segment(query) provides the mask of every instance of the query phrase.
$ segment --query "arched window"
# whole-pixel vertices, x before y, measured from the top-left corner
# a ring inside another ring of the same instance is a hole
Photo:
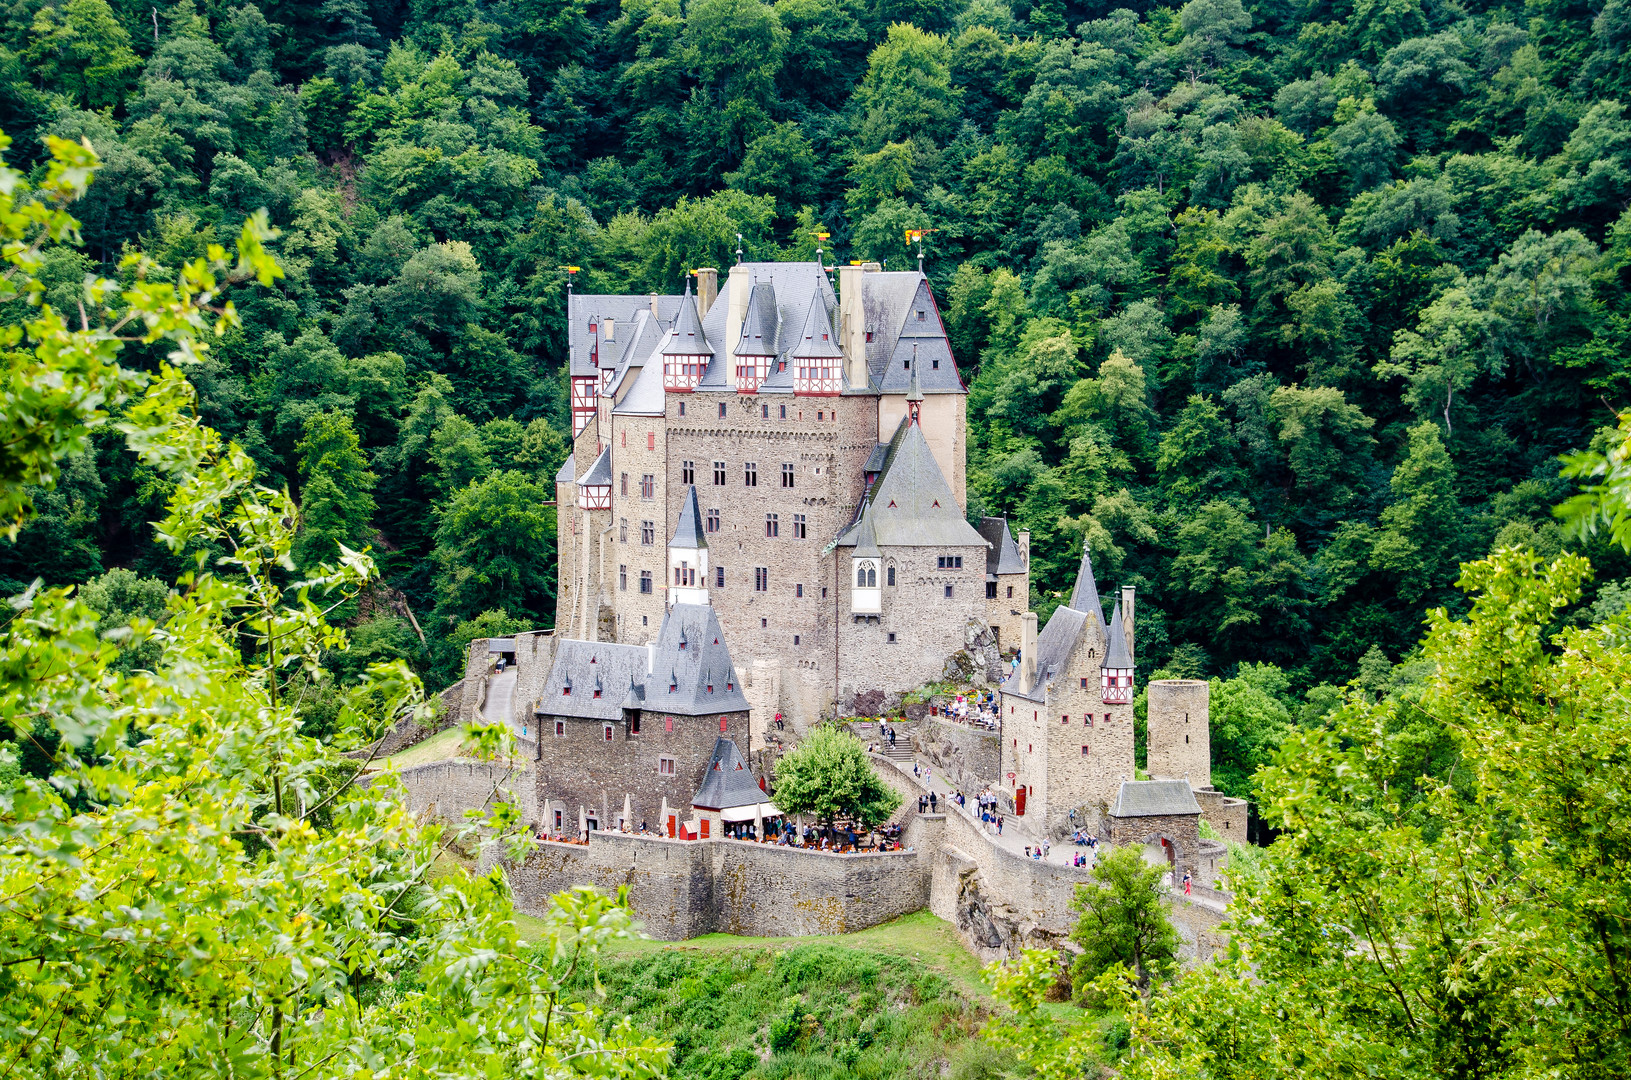
[[[856,587],[861,588],[866,586],[866,568],[865,564],[858,564],[856,570]]]
[[[869,564],[866,571],[867,577],[867,587],[873,588],[877,587],[876,568]]]

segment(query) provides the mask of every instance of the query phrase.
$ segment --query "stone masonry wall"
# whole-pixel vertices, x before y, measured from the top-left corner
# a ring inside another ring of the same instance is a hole
[[[1030,609],[1029,574],[1006,574],[997,576],[997,597],[987,600],[987,624],[996,632],[998,647],[1005,652],[1018,649],[1022,636],[1021,614]]]
[[[1152,680],[1147,687],[1147,727],[1148,731],[1146,769],[1151,778],[1187,779],[1196,790],[1210,786],[1209,683],[1204,680],[1172,680]]]
[[[1149,845],[1165,838],[1171,845],[1174,885],[1187,870],[1195,879],[1200,880],[1201,865],[1197,815],[1153,815],[1128,818],[1106,818],[1100,832],[1100,840],[1116,845]]]
[[[631,904],[650,935],[665,940],[679,940],[715,931],[752,936],[814,936],[853,932],[922,908],[928,900],[928,875],[923,858],[909,852],[849,856],[725,840],[673,841],[649,836],[596,833],[587,845],[541,843],[521,865],[505,865],[519,911],[542,915],[552,894],[583,884],[608,892],[628,884]]]
[[[882,614],[878,622],[857,621],[844,610],[840,617],[840,698],[865,690],[904,691],[941,678],[947,658],[965,647],[965,628],[970,620],[981,626],[985,621],[984,578],[985,552],[984,546],[939,548],[892,548],[883,549]],[[963,558],[962,569],[941,569],[937,560],[947,556]],[[890,569],[896,574],[894,588],[887,584]],[[954,592],[949,599],[944,594],[948,584]]]
[[[554,631],[536,631],[515,635],[515,657],[516,681],[512,697],[512,722],[526,727],[530,736],[536,737],[536,723],[532,716],[532,708],[539,698],[553,665],[558,638]]]
[[[1246,844],[1248,809],[1248,800],[1229,797],[1213,788],[1196,788],[1193,793],[1201,809],[1201,818],[1209,824],[1225,839]]]
[[[669,513],[667,465],[667,431],[662,416],[613,416],[611,445],[612,489],[611,532],[606,559],[604,588],[614,612],[619,643],[644,644],[658,635],[666,608],[667,544],[673,533],[675,517]],[[648,499],[642,493],[642,475],[653,475],[653,495]],[[640,592],[641,572],[652,574],[652,590],[649,594]],[[643,543],[642,522],[651,522],[651,544]],[[626,578],[622,576],[619,567],[626,567]]]
[[[546,808],[544,823],[549,832],[555,830],[553,810],[562,810],[562,831],[575,835],[580,806],[597,819],[601,830],[613,828],[623,809],[626,794],[632,798],[632,825],[644,822],[654,831],[666,826],[659,819],[663,798],[681,823],[690,817],[691,799],[701,785],[717,738],[723,733],[744,749],[748,744],[748,712],[742,711],[693,717],[641,711],[638,734],[627,719],[607,721],[548,715],[538,719],[541,758],[534,764],[537,805]],[[665,757],[674,760],[673,774],[661,773],[661,762]],[[605,725],[611,724],[613,739],[605,739]],[[721,715],[726,719],[726,731],[720,731]]]
[[[415,817],[439,819],[454,824],[462,824],[464,811],[491,805],[491,801],[505,801],[517,806],[526,822],[538,822],[539,814],[531,775],[523,764],[450,760],[429,763],[402,770],[394,775],[400,780],[406,795],[405,804]]]

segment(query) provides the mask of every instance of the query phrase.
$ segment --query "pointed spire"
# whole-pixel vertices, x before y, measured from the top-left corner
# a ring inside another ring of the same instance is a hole
[[[735,355],[757,357],[774,356],[776,352],[776,311],[773,285],[756,283],[750,292],[742,325],[740,339],[735,348]]]
[[[1097,589],[1090,559],[1090,548],[1084,539],[1084,547],[1078,575],[1069,605],[1073,609],[1091,615],[1095,621],[1095,625],[1102,624],[1103,616],[1102,602]]]
[[[707,341],[701,325],[701,321],[688,277],[685,291],[676,319],[671,342],[663,351],[664,355],[712,355],[713,350]]]
[[[843,353],[832,339],[831,317],[818,291],[813,297],[800,337],[790,355],[798,359],[840,359]]]
[[[914,345],[914,358],[911,368],[911,373],[907,398],[909,417],[912,424],[919,424],[920,418],[921,404],[923,400],[915,354],[916,347]]]
[[[1101,667],[1105,669],[1130,670],[1133,666],[1130,650],[1127,643],[1122,614],[1121,606],[1118,600],[1115,606],[1108,634],[1108,640],[1106,648],[1106,655]]]
[[[693,550],[703,549],[708,546],[702,526],[701,515],[698,509],[698,498],[695,485],[689,485],[684,498],[674,534],[669,543],[669,547]]]
[[[852,558],[881,558],[881,552],[877,545],[875,533],[871,518],[871,508],[869,505],[863,512]]]

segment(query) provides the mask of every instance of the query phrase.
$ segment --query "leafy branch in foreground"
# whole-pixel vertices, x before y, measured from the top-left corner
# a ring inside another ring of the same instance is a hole
[[[452,832],[414,822],[385,774],[359,785],[359,764],[340,754],[427,707],[419,683],[401,662],[372,666],[343,712],[332,744],[306,735],[292,679],[316,672],[322,651],[346,645],[324,615],[372,579],[372,559],[341,546],[339,560],[300,577],[290,554],[298,516],[290,495],[258,485],[252,459],[200,422],[184,368],[207,354],[207,336],[235,318],[227,287],[277,277],[263,215],[246,222],[232,264],[222,248],[173,272],[135,255],[124,260],[131,284],[87,280],[75,330],[44,302],[37,272],[43,252],[77,235],[67,207],[89,184],[97,163],[89,148],[57,140],[41,193],[32,197],[15,170],[0,169],[0,229],[5,232],[8,383],[0,416],[0,509],[14,529],[30,512],[24,484],[50,484],[64,455],[81,448],[115,403],[127,403],[119,429],[142,462],[175,485],[158,537],[173,550],[198,553],[169,600],[163,624],[137,618],[112,641],[98,634],[98,614],[70,590],[34,587],[9,601],[10,617],[0,631],[0,732],[52,748],[48,777],[0,769],[0,1077],[412,1077],[478,1075],[654,1077],[665,1071],[669,1050],[619,1024],[605,1032],[593,1009],[558,1005],[562,985],[609,941],[633,933],[623,902],[585,891],[557,897],[536,943],[518,937],[502,875],[430,874],[454,838],[519,847],[514,808],[499,802]],[[150,375],[119,366],[118,352],[130,341],[166,344],[170,360]],[[156,644],[159,658],[148,670],[125,671],[115,663],[123,645]],[[468,742],[500,752],[504,730],[473,725]]]

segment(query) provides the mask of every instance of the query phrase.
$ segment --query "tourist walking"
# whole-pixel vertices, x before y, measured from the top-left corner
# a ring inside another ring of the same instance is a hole
[[[929,797],[930,811],[934,813],[938,813],[937,801],[937,794],[931,791]]]
[[[1188,897],[1191,893],[1192,880],[1190,872],[1186,871],[1182,880],[1184,895]]]

